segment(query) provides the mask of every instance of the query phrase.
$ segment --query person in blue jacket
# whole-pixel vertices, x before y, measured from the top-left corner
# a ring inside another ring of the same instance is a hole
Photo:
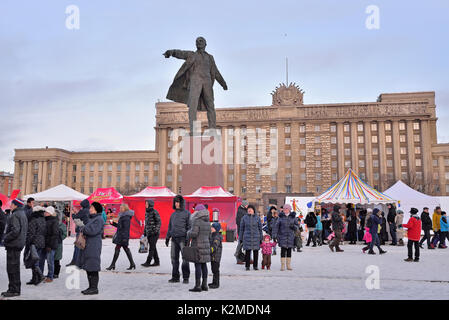
[[[448,235],[449,229],[449,224],[447,219],[446,212],[442,211],[441,213],[440,224],[440,230],[441,236],[440,243],[442,246],[446,246],[445,243],[446,238],[448,238],[449,239]]]
[[[381,211],[377,208],[375,208],[372,213],[368,220],[367,227],[369,227],[369,231],[372,237],[368,254],[370,254],[374,255],[375,253],[373,250],[373,246],[375,245],[377,246],[379,250],[379,254],[383,254],[387,252],[383,250],[382,249],[380,245],[380,240],[378,234],[379,225],[382,223],[381,215]]]

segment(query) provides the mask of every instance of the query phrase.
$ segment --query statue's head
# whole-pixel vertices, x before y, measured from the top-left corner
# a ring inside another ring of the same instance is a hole
[[[198,37],[196,40],[196,45],[197,49],[205,49],[206,45],[207,45],[206,40],[204,37]]]

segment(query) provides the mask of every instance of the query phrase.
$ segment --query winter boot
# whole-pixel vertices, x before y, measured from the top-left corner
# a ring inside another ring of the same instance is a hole
[[[398,246],[404,246],[405,245],[402,238],[401,240],[400,238]]]
[[[331,244],[329,244],[329,247],[332,252],[334,252],[334,246]]]
[[[89,287],[86,289],[80,292],[83,294],[86,294],[86,291],[87,293],[90,288],[91,290],[92,284],[92,276],[88,274],[87,276],[88,280]]]
[[[344,251],[342,248],[341,250],[339,246],[336,247],[336,252],[344,252]]]
[[[371,248],[368,252],[368,254],[373,255],[375,255],[375,253]]]
[[[286,259],[287,258],[282,258],[281,256],[281,267],[280,271],[285,271]]]
[[[136,269],[136,266],[133,260],[132,254],[129,248],[127,247],[124,248],[124,249],[130,263],[130,267],[126,269],[129,270]]]
[[[199,278],[197,279],[195,279],[195,287],[191,289],[189,289],[189,291],[194,292],[200,292],[202,291],[201,284],[201,279]]]
[[[141,264],[141,266],[146,267],[150,267],[151,265],[151,258],[147,257],[147,259],[145,263]]]
[[[218,272],[214,274],[213,275],[213,279],[212,283],[209,284],[209,288],[211,289],[215,289],[219,287],[219,272]]]
[[[379,246],[379,254],[384,254],[388,252],[386,251],[385,251],[381,248]]]
[[[34,267],[32,270],[32,278],[28,283],[27,281],[26,285],[34,285],[36,281],[36,272]]]
[[[406,258],[408,259],[404,259],[404,261],[408,262],[412,262],[414,260],[411,258]]]
[[[116,249],[114,254],[112,263],[111,264],[108,268],[105,269],[107,270],[115,270],[115,264],[119,256],[120,252],[120,250],[118,249]]]
[[[287,270],[292,270],[291,263],[291,258],[287,257],[286,260]]]
[[[83,294],[88,295],[94,295],[99,293],[98,289],[99,275],[92,275],[91,277],[90,284],[89,288],[83,292]]]
[[[208,291],[207,278],[206,276],[204,279],[203,277],[201,288],[202,291]]]
[[[270,270],[270,265],[267,265],[267,270]]]

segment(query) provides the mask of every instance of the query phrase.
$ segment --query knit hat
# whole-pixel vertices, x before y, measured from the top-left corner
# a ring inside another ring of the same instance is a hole
[[[250,203],[246,200],[244,200],[241,202],[242,206],[248,206],[249,204]]]
[[[212,222],[212,226],[211,224],[212,228],[214,228],[218,233],[221,229],[221,227],[220,223],[216,222],[214,222],[213,224]]]
[[[366,209],[367,213],[371,213],[374,211],[370,208],[368,208]]]
[[[195,207],[195,211],[201,211],[206,209],[204,205],[203,204],[199,204]]]
[[[264,241],[267,240],[271,240],[270,234],[269,236],[268,234],[264,236]]]
[[[377,214],[380,210],[378,208],[374,208],[373,213],[373,214],[377,215]]]
[[[102,213],[103,209],[103,208],[99,202],[94,202],[90,205],[94,207],[97,213]]]
[[[23,207],[24,203],[22,200],[18,199],[15,199],[10,203],[13,204],[20,208],[21,207]]]
[[[401,210],[397,210],[398,215],[399,214],[403,214],[403,211]]]
[[[56,214],[55,210],[53,206],[48,206],[50,207],[45,208],[45,212],[50,214],[52,216],[56,216]]]
[[[284,204],[283,209],[289,209],[287,210],[292,211],[292,208],[290,204]]]
[[[412,214],[413,215],[418,213],[418,209],[415,208],[411,208],[410,210],[410,214]]]

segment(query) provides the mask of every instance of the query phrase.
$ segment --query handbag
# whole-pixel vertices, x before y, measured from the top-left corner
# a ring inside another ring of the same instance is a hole
[[[182,251],[182,255],[183,259],[189,262],[193,262],[194,263],[199,261],[200,260],[200,256],[199,249],[198,247],[185,246]]]
[[[25,251],[24,256],[24,264],[27,269],[32,268],[39,259],[39,255],[36,248],[34,244],[33,244]]]
[[[78,248],[82,250],[84,250],[86,245],[86,241],[85,237],[82,232],[78,234],[74,243],[74,245]]]

